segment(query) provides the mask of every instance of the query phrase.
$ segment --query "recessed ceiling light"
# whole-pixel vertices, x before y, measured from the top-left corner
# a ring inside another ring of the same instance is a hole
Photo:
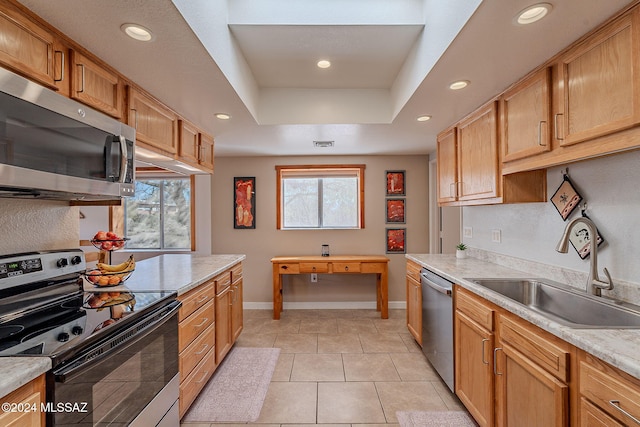
[[[459,90],[464,88],[467,87],[470,82],[467,80],[459,80],[461,81],[456,81],[450,84],[449,87],[450,89],[455,90]]]
[[[538,21],[545,17],[551,10],[553,6],[548,3],[539,3],[530,6],[518,13],[515,20],[517,24],[524,25],[533,23]]]
[[[231,115],[226,113],[217,113],[216,112],[215,117],[221,120],[229,120],[231,117]]]
[[[331,62],[327,60],[321,60],[317,62],[317,66],[320,68],[325,69],[330,67],[331,66]]]
[[[431,116],[429,115],[424,115],[417,117],[416,121],[417,120],[419,122],[423,122],[427,121],[431,119]]]
[[[143,41],[151,41],[154,37],[152,32],[148,29],[138,24],[127,23],[120,26],[121,30],[130,37],[136,40]]]

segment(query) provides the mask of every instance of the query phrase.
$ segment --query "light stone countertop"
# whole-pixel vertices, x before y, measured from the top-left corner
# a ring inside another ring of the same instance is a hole
[[[246,255],[233,254],[211,255],[206,256],[187,254],[166,254],[136,262],[135,270],[122,286],[108,287],[98,287],[85,280],[85,291],[98,291],[104,288],[114,292],[123,291],[177,291],[179,296],[198,286],[245,259]]]
[[[212,255],[206,256],[187,254],[166,254],[137,262],[135,270],[123,286],[104,288],[113,291],[174,291],[181,295],[198,286],[245,259],[246,255]],[[0,357],[0,396],[4,396],[51,369],[51,360],[47,357],[23,357]],[[93,291],[100,289],[85,280],[85,291]]]
[[[406,258],[415,262],[450,280],[560,338],[624,371],[633,376],[640,379],[640,329],[578,329],[562,325],[547,318],[499,294],[465,279],[470,278],[547,278],[541,275],[535,275],[522,271],[474,258],[458,259],[453,255],[417,254],[407,254]]]

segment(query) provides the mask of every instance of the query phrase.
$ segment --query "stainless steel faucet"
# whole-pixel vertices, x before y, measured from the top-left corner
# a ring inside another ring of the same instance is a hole
[[[577,217],[568,223],[561,238],[556,247],[556,251],[567,254],[569,241],[569,234],[575,224],[580,223],[584,224],[588,229],[590,245],[590,269],[587,281],[587,291],[596,296],[601,296],[601,290],[613,290],[613,282],[607,268],[603,269],[608,281],[601,281],[598,276],[597,257],[597,229],[595,224],[590,219],[583,217]]]

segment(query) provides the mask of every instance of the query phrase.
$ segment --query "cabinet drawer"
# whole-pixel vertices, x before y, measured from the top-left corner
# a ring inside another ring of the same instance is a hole
[[[230,270],[228,270],[223,273],[215,277],[213,280],[215,283],[216,290],[216,294],[219,294],[221,292],[230,285],[231,281],[231,275]]]
[[[215,301],[212,300],[198,310],[186,319],[179,323],[179,352],[181,352],[202,332],[215,322]]]
[[[278,264],[278,270],[280,274],[299,274],[300,272],[300,268],[299,264],[295,263],[293,264]]]
[[[299,273],[328,273],[329,269],[329,264],[325,262],[301,262],[299,265]]]
[[[206,355],[210,350],[214,348],[215,342],[215,323],[213,323],[190,344],[187,347],[184,351],[180,353],[179,364],[180,377],[184,380],[195,367]]]
[[[242,278],[242,263],[239,263],[231,267],[231,280],[232,282],[236,282],[237,280]]]
[[[599,408],[593,405],[584,398],[581,398],[580,403],[580,422],[581,426],[598,427],[624,427],[624,425],[620,423]]]
[[[568,380],[570,349],[569,344],[539,330],[532,325],[527,324],[526,326],[516,321],[501,315],[499,318],[499,333],[500,341],[507,343],[517,349],[535,363],[562,381],[567,382]]]
[[[419,265],[408,260],[406,270],[406,275],[410,277],[416,281],[420,282],[420,273],[421,269]]]
[[[215,296],[214,285],[212,281],[210,281],[198,287],[179,297],[178,298],[182,303],[179,313],[179,322],[185,319],[194,312],[208,302],[213,300]]]
[[[179,400],[180,408],[180,417],[182,417],[186,412],[214,372],[216,367],[215,360],[215,351],[212,349],[184,380],[180,384]]]
[[[494,310],[489,306],[484,303],[481,299],[470,294],[466,291],[459,287],[456,287],[456,296],[455,301],[457,310],[463,313],[468,317],[489,331],[494,331]]]
[[[586,361],[581,361],[579,368],[579,382],[581,395],[592,402],[618,421],[626,425],[635,425],[631,419],[621,411],[625,411],[637,419],[640,419],[640,384],[629,380],[604,363],[596,360],[592,356],[587,356]]]
[[[334,262],[332,266],[333,266],[333,273],[359,273],[362,265],[358,262],[344,262],[346,263],[338,262]]]

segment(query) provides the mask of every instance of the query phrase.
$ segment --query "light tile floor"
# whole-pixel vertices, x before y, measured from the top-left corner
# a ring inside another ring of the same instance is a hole
[[[389,319],[380,319],[380,314],[374,310],[288,310],[283,312],[280,320],[272,320],[272,310],[244,310],[244,330],[235,345],[246,347],[277,347],[282,349],[259,419],[255,422],[262,427],[290,427],[315,425],[347,427],[397,426],[396,411],[423,410],[464,410],[463,406],[442,381],[425,358],[420,348],[407,331],[405,310],[389,310]],[[184,427],[234,426],[232,424],[184,423]]]

